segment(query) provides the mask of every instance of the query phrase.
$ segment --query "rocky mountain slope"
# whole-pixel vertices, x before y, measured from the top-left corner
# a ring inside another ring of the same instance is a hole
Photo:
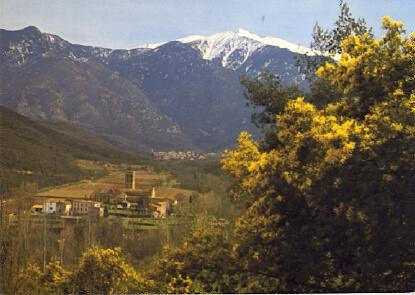
[[[166,43],[129,50],[117,50],[72,44],[55,35],[42,33],[34,26],[17,31],[0,30],[0,70],[2,75],[0,91],[2,104],[32,118],[63,120],[94,131],[116,144],[134,150],[198,149],[207,150],[219,150],[230,145],[241,130],[256,131],[250,120],[251,109],[247,108],[239,78],[241,74],[256,76],[265,68],[279,75],[284,83],[305,84],[295,65],[295,58],[303,49],[282,40],[260,37],[245,31],[221,33],[209,37],[193,36]]]
[[[199,52],[189,45],[178,42],[170,42],[157,48],[135,57],[116,64],[109,62],[111,66],[122,75],[140,86],[156,107],[165,114],[176,121],[182,127],[184,132],[189,135],[196,147],[212,149],[222,149],[231,143],[230,139],[234,139],[241,130],[247,130],[254,131],[254,127],[250,122],[250,109],[245,106],[245,99],[239,81],[239,74],[229,69],[222,67],[200,57]]]
[[[0,92],[1,104],[17,111],[21,114],[36,119],[49,119],[66,121],[88,129],[108,138],[117,144],[135,150],[148,150],[152,148],[163,148],[186,147],[190,145],[190,139],[182,133],[180,127],[170,118],[157,110],[138,86],[112,70],[100,60],[108,56],[110,50],[85,47],[73,45],[59,38],[46,34],[42,34],[34,28],[28,28],[17,38],[6,39],[1,34],[2,53],[1,71],[2,75]]]

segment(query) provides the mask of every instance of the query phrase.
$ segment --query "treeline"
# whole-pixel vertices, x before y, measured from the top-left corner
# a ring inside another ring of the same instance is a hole
[[[157,172],[167,172],[169,175],[167,181],[172,180],[177,181],[176,185],[186,189],[192,190],[203,193],[209,192],[213,190],[217,190],[221,192],[226,191],[227,184],[229,184],[230,178],[222,172],[219,159],[215,158],[194,161],[188,160],[181,160],[159,161],[154,162],[153,165]]]
[[[197,215],[203,213],[220,218],[232,220],[241,215],[243,211],[243,207],[238,204],[232,202],[227,196],[227,192],[231,182],[231,178],[221,170],[220,159],[214,158],[209,159],[193,161],[190,160],[186,161],[181,160],[177,161],[158,161],[153,163],[154,169],[160,173],[167,173],[166,180],[167,184],[175,187],[193,190],[192,201],[193,212]]]
[[[0,229],[0,240],[1,244],[0,253],[0,293],[5,294],[75,294],[79,293],[84,294],[111,294],[110,290],[116,293],[134,293],[141,292],[150,293],[182,292],[194,290],[187,285],[191,282],[187,277],[165,284],[165,274],[164,266],[158,266],[159,261],[164,262],[169,252],[181,245],[183,236],[192,236],[193,230],[184,225],[167,227],[151,230],[133,230],[124,228],[121,220],[117,221],[105,222],[95,219],[85,219],[70,223],[63,224],[59,218],[52,219],[34,218],[27,213],[21,212],[14,221],[6,221],[7,214],[2,221]],[[111,266],[106,265],[106,259],[97,261],[104,264],[100,266],[89,266],[90,270],[82,270],[82,275],[79,275],[81,265],[85,264],[81,257],[88,255],[102,255],[98,253],[114,250],[119,258],[114,264],[121,267],[120,273]],[[219,219],[215,225],[219,233],[224,225],[228,226],[227,221]],[[98,283],[97,279],[105,276],[110,280],[111,284],[107,285]],[[199,231],[203,229],[210,223],[206,220],[198,222]],[[135,281],[136,276],[146,279],[147,283],[143,287],[141,280]],[[124,271],[128,272],[128,278],[124,278]],[[195,213],[199,216],[206,216],[202,213]],[[108,278],[113,276],[118,278]]]
[[[72,271],[77,268],[78,261],[84,251],[94,246],[102,248],[110,248],[121,247],[130,265],[140,269],[145,269],[147,264],[158,256],[163,245],[178,246],[187,228],[180,225],[160,227],[150,230],[142,230],[130,227],[125,224],[129,220],[117,219],[93,218],[85,218],[78,220],[67,220],[57,217],[43,215],[33,216],[24,205],[19,204],[17,213],[10,215],[4,204],[0,211],[0,293],[14,294],[21,286],[21,275],[26,272],[28,267],[31,268],[35,267],[44,272],[47,264],[57,262],[68,271]],[[40,294],[36,292],[31,294]]]
[[[79,263],[73,271],[68,271],[64,269],[58,261],[53,261],[47,264],[45,271],[42,272],[36,264],[28,264],[21,273],[19,273],[17,278],[19,282],[13,291],[8,290],[3,294],[125,294],[152,293],[157,292],[154,281],[144,278],[140,275],[127,263],[127,259],[121,256],[120,248],[108,249],[103,249],[92,247],[83,253],[80,259]]]
[[[224,233],[229,225],[225,222],[206,215],[201,215],[192,226],[190,232],[182,243],[183,247],[179,247],[166,244],[160,256],[152,261],[148,271],[138,271],[132,266],[131,259],[120,247],[106,248],[92,246],[88,248],[79,255],[79,259],[71,268],[55,255],[43,268],[33,260],[29,260],[16,271],[9,272],[9,277],[2,275],[2,284],[0,290],[3,294],[124,294],[161,293],[196,293],[219,290],[219,286],[215,286],[222,275],[220,271],[223,264],[232,261],[222,261],[229,251],[225,249],[227,237]],[[200,275],[212,283],[210,290],[191,279],[189,275],[198,273],[202,266],[210,268],[208,273],[205,269]],[[180,257],[192,258],[192,261],[179,262]],[[207,262],[216,261],[215,265],[203,264]],[[218,252],[212,256],[211,250]],[[209,257],[203,257],[206,253]],[[189,273],[184,275],[184,271]]]

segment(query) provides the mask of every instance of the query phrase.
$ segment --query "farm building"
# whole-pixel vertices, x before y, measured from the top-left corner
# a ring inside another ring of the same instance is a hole
[[[72,206],[71,202],[65,200],[59,199],[48,199],[44,201],[43,209],[42,212],[48,214],[52,214],[69,215],[71,214],[71,210]]]
[[[169,199],[170,198],[158,197],[156,195],[156,191],[153,187],[152,192],[149,201],[151,209],[152,207],[153,209],[153,216],[157,218],[162,218],[166,217],[171,213],[172,209],[173,200]]]
[[[154,209],[153,213],[153,217],[158,218],[164,218],[168,216],[171,212],[172,205],[172,201],[168,199],[164,198],[158,198],[158,200],[151,200],[151,204],[150,206]]]
[[[86,214],[93,216],[102,217],[105,210],[101,207],[101,203],[99,202],[87,200],[72,200],[72,215],[88,215]]]

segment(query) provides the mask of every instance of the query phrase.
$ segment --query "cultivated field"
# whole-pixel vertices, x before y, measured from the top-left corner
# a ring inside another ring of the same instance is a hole
[[[172,198],[179,193],[184,194],[187,198],[193,191],[184,189],[171,187],[171,183],[165,183],[166,176],[162,174],[160,175],[149,170],[144,167],[133,167],[121,165],[117,166],[103,163],[97,163],[89,161],[82,161],[81,165],[90,169],[104,169],[109,173],[107,176],[94,180],[84,180],[79,182],[48,188],[38,193],[35,197],[42,198],[48,197],[61,198],[76,198],[85,199],[95,192],[104,191],[111,189],[117,189],[121,190],[125,189],[124,180],[125,172],[129,168],[134,168],[136,172],[135,173],[136,189],[139,191],[151,192],[152,188],[156,187],[156,197],[165,197]]]

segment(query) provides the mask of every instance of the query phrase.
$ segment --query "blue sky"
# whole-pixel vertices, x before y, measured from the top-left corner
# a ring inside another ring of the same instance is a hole
[[[311,30],[317,20],[323,27],[331,27],[339,13],[338,0],[188,0],[35,0],[0,0],[0,28],[15,30],[31,25],[39,27],[42,31],[56,34],[69,41],[75,43],[113,48],[133,48],[140,44],[162,42],[194,34],[207,35],[224,31],[236,31],[243,28],[260,35],[278,37],[307,47],[311,41]],[[354,16],[363,17],[375,30],[376,35],[380,36],[380,17],[389,14],[392,18],[404,21],[408,31],[415,31],[415,0],[349,0],[348,2]]]

